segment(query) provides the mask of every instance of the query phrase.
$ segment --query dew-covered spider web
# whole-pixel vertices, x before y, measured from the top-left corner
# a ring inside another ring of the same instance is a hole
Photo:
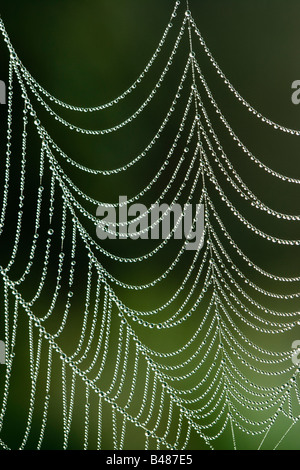
[[[1,366],[0,446],[4,449],[225,449],[277,449],[293,436],[299,435],[300,402],[299,371],[292,343],[300,338],[299,317],[299,276],[289,268],[299,256],[299,215],[289,214],[289,200],[299,198],[300,180],[270,167],[239,138],[230,123],[230,110],[221,108],[202,68],[202,60],[208,63],[219,87],[224,87],[243,112],[262,127],[295,139],[300,133],[277,124],[260,114],[242,97],[222,71],[203,39],[188,5],[176,1],[168,24],[149,62],[134,83],[118,97],[103,105],[85,108],[67,104],[53,96],[38,83],[21,61],[1,19],[0,28],[8,53],[7,105],[0,108],[7,122],[6,151],[1,155],[2,199],[0,218],[2,296],[1,339],[5,342],[6,364]],[[204,244],[195,251],[186,250],[187,240],[174,240],[171,234],[166,240],[99,240],[96,235],[97,206],[120,209],[118,196],[124,194],[127,185],[128,203],[204,204],[205,214]],[[63,143],[79,137],[97,142],[98,166],[90,167],[81,147],[72,155]],[[132,155],[128,141],[136,138],[135,123],[144,119],[154,132],[145,136],[144,148]],[[273,188],[274,193],[287,195],[278,211],[263,198],[260,186]],[[104,156],[111,138],[119,142],[120,151],[112,163]],[[117,108],[131,99],[133,112],[124,118]],[[148,108],[157,112],[157,119],[149,118]],[[148,76],[157,75],[150,89]],[[137,168],[139,176],[133,179],[129,174]],[[85,117],[95,125],[84,127]],[[257,255],[265,252],[260,265]],[[269,261],[274,259],[281,260],[275,266]]]

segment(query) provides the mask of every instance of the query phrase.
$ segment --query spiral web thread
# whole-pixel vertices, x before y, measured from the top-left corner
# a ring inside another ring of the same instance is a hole
[[[94,108],[82,108],[69,105],[52,96],[32,77],[17,55],[1,20],[0,28],[9,52],[9,70],[5,174],[0,225],[3,239],[8,225],[16,227],[9,261],[1,267],[4,298],[4,324],[6,351],[6,371],[0,419],[1,445],[4,450],[11,447],[6,437],[11,396],[15,393],[14,375],[21,373],[16,365],[21,346],[30,363],[22,367],[29,378],[28,411],[18,426],[23,432],[18,448],[48,448],[47,432],[53,410],[58,408],[62,414],[55,418],[63,449],[69,448],[72,433],[78,433],[74,416],[76,410],[82,421],[81,444],[84,449],[109,447],[119,451],[126,448],[128,435],[135,429],[141,437],[139,447],[147,449],[214,449],[222,435],[229,435],[230,448],[239,449],[241,439],[249,438],[255,448],[263,448],[280,419],[280,438],[268,445],[276,449],[294,429],[300,417],[299,368],[292,361],[293,349],[282,350],[280,346],[297,337],[299,330],[299,313],[297,309],[299,277],[285,277],[274,274],[255,264],[234,241],[217,210],[215,200],[231,213],[241,227],[263,241],[298,253],[300,240],[280,238],[265,232],[246,219],[225,193],[219,173],[225,175],[228,186],[251,207],[287,226],[297,226],[300,216],[281,213],[269,207],[253,193],[230,161],[214,128],[204,98],[244,156],[284,187],[288,184],[297,188],[300,180],[278,173],[259,160],[238,138],[216,102],[199,65],[195,44],[203,50],[220,77],[241,104],[258,119],[278,131],[299,136],[300,131],[286,128],[264,117],[244,100],[222,72],[205,43],[189,8],[183,11],[178,0],[157,50],[142,73],[128,90],[111,102]],[[166,239],[149,253],[133,258],[126,258],[108,251],[95,236],[96,206],[118,207],[118,203],[106,203],[95,200],[73,183],[67,169],[74,167],[85,174],[109,176],[123,173],[143,159],[156,144],[187,90],[188,97],[177,134],[160,169],[148,185],[129,202],[137,202],[168,172],[168,184],[160,195],[159,202],[178,181],[181,169],[188,163],[174,202],[187,193],[185,201],[205,204],[205,245],[196,251],[182,275],[181,284],[166,302],[153,310],[133,310],[124,300],[122,292],[146,292],[163,283],[187,254],[184,242],[170,265],[160,276],[146,284],[127,284],[106,268],[106,260],[127,266],[133,262],[137,270],[151,258],[159,257],[170,241]],[[157,133],[142,153],[116,169],[94,169],[77,162],[64,152],[46,130],[39,118],[36,108],[40,105],[60,124],[77,133],[102,136],[118,131],[138,118],[160,90],[180,48],[185,49],[187,58],[175,97]],[[141,86],[146,75],[164,49],[170,31],[177,26],[178,34],[166,66],[152,91],[132,116],[109,129],[89,130],[71,124],[54,111],[53,106],[78,113],[94,113],[115,106]],[[193,325],[192,333],[184,344],[170,351],[164,351],[164,335],[168,336],[171,330],[181,331],[185,324]],[[40,150],[36,172],[28,174],[28,134],[38,139]],[[14,102],[18,99],[23,103],[22,128],[18,152],[14,146],[14,134],[20,133],[13,121],[18,119]],[[30,222],[24,217],[29,180],[35,194],[34,216]],[[175,148],[181,141],[188,124],[184,147],[173,174],[167,170],[169,161],[176,158]],[[28,298],[25,287],[38,271],[39,282],[33,296]],[[160,349],[151,347],[140,331],[144,329],[148,338],[159,336]],[[76,347],[69,353],[66,339],[71,334],[78,339]],[[24,264],[21,276],[13,270],[20,260]],[[25,243],[31,249],[27,257],[22,250]],[[17,209],[12,205],[17,191]],[[80,280],[80,290],[71,288]],[[50,283],[55,270],[54,289]],[[262,287],[267,280],[268,290]]]

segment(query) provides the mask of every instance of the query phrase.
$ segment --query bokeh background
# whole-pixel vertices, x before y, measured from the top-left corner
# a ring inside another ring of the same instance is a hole
[[[136,1],[99,0],[89,1],[2,1],[0,12],[15,49],[28,70],[46,90],[67,103],[80,106],[93,106],[109,101],[124,92],[138,76],[151,56],[169,19],[174,3],[168,0]],[[300,107],[291,103],[292,82],[300,78],[300,63],[297,52],[300,7],[298,0],[225,0],[190,0],[190,9],[207,44],[222,69],[243,97],[262,114],[287,127],[300,129]],[[88,167],[106,169],[120,166],[140,152],[156,131],[166,113],[179,82],[188,52],[188,39],[185,35],[164,85],[151,104],[136,121],[120,131],[104,137],[81,136],[58,124],[39,107],[39,118],[56,142],[76,161]],[[203,71],[218,103],[237,134],[249,149],[273,170],[300,179],[299,138],[276,131],[253,117],[230,93],[212,68],[195,39],[195,50]],[[175,134],[185,103],[184,97],[178,106],[178,112],[157,145],[145,159],[120,176],[95,178],[81,173],[72,167],[65,165],[71,178],[81,189],[97,199],[116,202],[120,194],[132,196],[141,190],[159,168]],[[274,179],[250,162],[226,133],[206,101],[214,126],[234,164],[254,193],[274,209],[291,214],[299,212],[299,192],[296,185],[288,185]],[[116,106],[100,113],[81,115],[63,111],[63,116],[75,124],[92,129],[106,128],[122,121],[135,110],[153,87],[170,53],[185,7],[183,1],[165,48],[143,83],[134,93],[134,98],[128,98]],[[240,246],[255,263],[278,275],[295,276],[299,274],[299,249],[276,247],[249,234],[220,204],[221,216]],[[168,266],[180,244],[174,241],[165,251],[163,257],[156,257],[139,267],[103,259],[104,266],[115,276],[129,283],[144,283],[156,277]],[[187,255],[177,271],[153,292],[122,292],[122,300],[135,309],[151,309],[167,300],[182,278],[182,272],[190,264],[191,256]],[[281,237],[300,238],[298,225],[276,222],[241,202],[234,193],[230,192],[231,200],[239,204],[242,213],[263,230]],[[17,446],[22,432],[21,422],[28,410],[28,403],[21,392],[15,394],[9,410],[10,418],[4,429],[10,446]],[[60,448],[62,429],[61,404],[58,404],[49,423],[48,448]],[[106,247],[124,256],[137,256],[145,252],[144,246],[136,242],[119,246],[107,242]],[[73,335],[80,321],[82,284],[78,278],[75,293],[78,297],[77,315],[63,343],[72,351]],[[1,245],[1,265],[7,263],[15,220],[12,212],[8,214],[9,228]],[[167,337],[168,348],[172,349],[195,328],[194,320]],[[33,175],[38,163],[38,141],[32,132],[29,149],[28,173]],[[73,448],[82,448],[83,423],[78,406],[74,427],[76,431],[71,444]],[[7,82],[8,58],[5,43],[0,40],[0,78]],[[299,429],[298,424],[281,444],[281,448],[299,449]],[[1,106],[1,178],[4,173],[5,132],[5,108]],[[282,435],[287,425],[279,420],[266,446],[271,448]],[[259,440],[237,433],[239,448],[256,448]],[[300,331],[294,329],[278,347],[279,351],[288,350],[294,340],[300,339]],[[28,371],[20,362],[15,387],[21,391],[28,378]],[[149,337],[143,328],[137,328],[138,334],[154,348],[161,344],[162,336]],[[168,180],[167,174],[143,202],[147,204],[157,197]],[[232,449],[232,437],[225,435],[216,444],[217,448]],[[22,253],[29,252],[26,235],[31,235],[29,222],[22,238]],[[29,201],[35,198],[34,187],[39,183],[33,178],[27,192]],[[23,295],[29,298],[35,285],[33,281],[27,284]],[[204,444],[192,439],[191,448],[205,448]],[[273,301],[267,305],[284,310],[284,304]],[[134,448],[139,437],[130,436],[129,447]],[[264,338],[264,345],[274,346],[276,339]],[[16,274],[23,265],[21,258],[14,267]],[[34,430],[27,446],[35,446]],[[20,98],[15,104],[16,109],[23,110]],[[86,275],[86,264],[82,259],[82,276]],[[110,431],[110,418],[107,411],[107,435]],[[300,308],[295,301],[289,304],[290,309]],[[48,304],[46,298],[41,301],[40,310]],[[16,137],[14,141],[17,148],[20,143]],[[1,365],[1,379],[3,387],[3,369]],[[57,390],[59,386],[59,374],[57,370]],[[178,152],[185,146],[181,141]],[[257,335],[258,345],[263,340]],[[15,123],[21,128],[21,119]],[[224,180],[224,189],[230,190]],[[105,443],[109,449],[109,438]]]

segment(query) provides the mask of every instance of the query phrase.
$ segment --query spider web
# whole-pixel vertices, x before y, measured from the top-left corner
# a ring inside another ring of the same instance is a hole
[[[3,449],[20,448],[150,449],[278,448],[297,428],[300,415],[299,368],[292,361],[291,345],[299,333],[298,288],[300,277],[287,275],[287,261],[278,275],[255,263],[241,239],[246,238],[285,260],[298,255],[300,240],[294,237],[300,216],[277,211],[259,198],[234,163],[222,142],[223,130],[248,160],[278,192],[289,186],[298,191],[300,180],[277,172],[258,159],[237,136],[218,105],[202,71],[197,51],[204,53],[235,98],[254,116],[277,131],[299,136],[300,132],[279,125],[264,117],[242,98],[221,70],[206,45],[189,9],[183,11],[178,0],[162,38],[147,66],[129,89],[111,102],[92,108],[83,108],[67,104],[48,93],[32,76],[20,60],[1,21],[0,26],[9,54],[6,158],[2,166],[4,181],[0,224],[3,252],[1,263],[4,303],[3,327],[6,350],[6,369],[0,418],[1,445]],[[140,202],[146,195],[152,203],[166,201],[205,205],[204,245],[193,252],[186,250],[186,241],[168,239],[150,246],[132,240],[131,256],[124,256],[122,242],[98,241],[95,231],[98,221],[96,214],[97,206],[121,208],[115,200],[105,201],[107,187],[121,181],[132,167],[141,165],[155,153],[161,137],[167,135],[169,146],[154,175],[128,202]],[[179,54],[182,73],[176,75],[176,88],[156,133],[141,152],[117,168],[90,168],[66,153],[45,128],[43,116],[49,116],[69,132],[104,139],[110,134],[120,135],[126,126],[131,126],[166,91],[164,85]],[[92,130],[70,123],[60,112],[92,115],[117,106],[139,89],[163,52],[174,28],[177,32],[165,66],[154,86],[132,115],[109,128]],[[101,177],[101,201],[82,188],[74,172],[83,173],[89,182]],[[145,266],[153,261],[158,268],[159,275],[144,280]],[[279,235],[272,235],[277,226]]]

